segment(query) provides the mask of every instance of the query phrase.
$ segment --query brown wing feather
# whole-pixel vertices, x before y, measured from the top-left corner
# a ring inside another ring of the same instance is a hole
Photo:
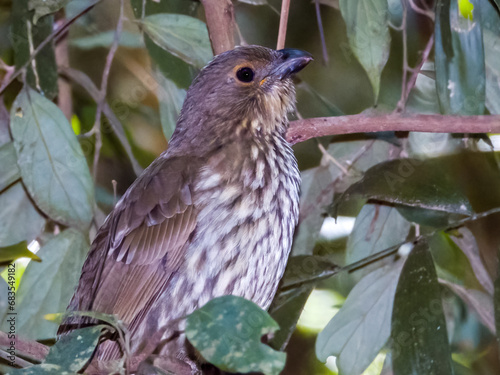
[[[182,249],[196,225],[197,210],[192,201],[192,180],[199,160],[191,158],[159,158],[147,169],[151,173],[144,174],[133,184],[110,215],[98,233],[82,270],[82,274],[78,287],[68,308],[70,310],[93,310],[117,315],[125,322],[133,325],[129,327],[133,332],[134,326],[140,323],[137,318],[142,312],[166,286],[171,275],[178,267],[183,258]],[[59,331],[64,332],[64,327]]]

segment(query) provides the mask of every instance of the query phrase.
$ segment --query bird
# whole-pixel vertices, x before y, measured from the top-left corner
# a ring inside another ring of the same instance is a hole
[[[174,131],[167,148],[136,180],[117,203],[97,233],[82,269],[78,285],[68,307],[68,311],[96,311],[117,316],[129,329],[132,358],[128,364],[133,372],[151,357],[163,369],[179,374],[200,374],[200,361],[183,335],[184,317],[214,298],[225,295],[236,295],[252,301],[265,310],[269,308],[285,269],[299,215],[300,173],[292,150],[285,137],[289,125],[288,114],[295,110],[295,90],[292,78],[313,59],[306,51],[290,48],[278,50],[253,45],[239,47],[216,56],[202,69],[189,88]],[[106,340],[100,343],[85,374],[106,373],[106,365],[122,357],[122,349],[116,340]],[[60,335],[89,323],[88,319],[71,317],[65,320],[59,328]]]

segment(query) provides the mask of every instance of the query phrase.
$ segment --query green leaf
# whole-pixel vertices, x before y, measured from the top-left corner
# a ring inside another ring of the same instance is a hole
[[[299,225],[295,234],[292,251],[292,255],[311,255],[313,249],[326,214],[328,205],[335,193],[344,191],[348,186],[362,178],[362,173],[374,165],[388,159],[394,146],[385,141],[377,140],[346,140],[342,137],[334,137],[327,150],[328,156],[323,157],[320,166],[306,170],[301,173],[302,181],[300,204],[300,214]],[[338,164],[345,166],[343,171]],[[347,175],[344,173],[347,168]]]
[[[88,50],[96,48],[107,48],[111,46],[114,40],[115,30],[101,32],[97,34],[78,38],[70,40],[70,45],[81,49]],[[130,32],[126,31],[123,31],[120,36],[119,45],[124,47],[131,48],[144,48],[145,46],[142,38],[140,34]]]
[[[34,11],[28,11],[28,0],[15,0],[12,7],[11,38],[14,51],[14,57],[16,68],[22,67],[28,60],[32,50],[33,50],[53,32],[53,16],[44,17],[34,26],[32,22]],[[57,80],[58,76],[53,43],[49,43],[36,56],[33,64],[29,64],[27,77],[27,81],[30,86],[36,88],[44,94],[48,99],[52,99],[56,97],[58,92]],[[33,68],[36,64],[36,74],[34,74]],[[32,48],[30,48],[30,38],[32,42]]]
[[[441,291],[437,278],[432,257],[426,243],[419,243],[411,252],[403,268],[397,287],[392,315],[392,359],[394,375],[432,374],[439,375],[453,374],[451,356],[451,350],[449,345],[445,319],[441,299]]]
[[[401,214],[410,220],[427,225],[445,224],[457,216],[472,214],[471,204],[461,188],[456,178],[460,166],[461,156],[454,156],[423,160],[411,159],[398,159],[378,164],[367,171],[362,179],[357,183],[351,186],[344,194],[343,199],[349,199],[356,197],[386,202],[397,205]]]
[[[27,241],[22,241],[22,242],[12,245],[5,247],[0,247],[0,265],[4,265],[8,264],[17,259],[22,258],[29,258],[38,262],[41,262],[41,259],[35,254],[30,251],[27,247]]]
[[[193,17],[179,14],[169,14],[165,13],[152,15],[147,17],[143,20],[139,20],[145,31],[155,43],[175,56],[196,67],[201,68],[207,64],[213,56],[209,38],[207,28],[205,23]]]
[[[479,290],[467,288],[463,286],[446,281],[440,281],[441,283],[447,286],[459,297],[474,311],[475,311],[481,322],[489,329],[492,334],[495,334],[495,328],[494,307],[492,297],[490,294]]]
[[[328,167],[323,165],[301,172],[302,183],[301,188],[299,225],[295,232],[292,250],[292,255],[308,255],[312,254],[315,243],[319,236],[319,232],[321,228],[328,203],[333,198],[333,190],[331,185],[332,177]]]
[[[278,298],[274,300],[269,312],[272,317],[278,324],[280,328],[273,336],[269,343],[271,347],[281,351],[284,351],[295,329],[303,309],[312,290],[313,290],[314,284],[308,285],[281,293]]]
[[[89,227],[92,219],[94,199],[93,192],[93,184],[85,158],[76,137],[67,119],[57,106],[32,89],[27,88],[21,91],[13,104],[11,112],[11,129],[18,158],[17,162],[21,172],[22,179],[29,193],[39,208],[55,221],[84,230]]]
[[[390,320],[395,290],[403,262],[399,261],[371,272],[359,281],[350,292],[343,306],[318,336],[316,342],[316,354],[319,360],[325,362],[329,356],[337,356],[337,365],[341,374],[361,374],[371,363],[385,344],[390,336]]]
[[[38,20],[42,17],[46,15],[51,14],[56,12],[65,6],[71,0],[28,0],[28,8],[30,11],[34,10],[35,12],[33,22],[36,26]]]
[[[376,103],[380,89],[380,79],[382,71],[389,57],[390,43],[390,35],[388,25],[388,16],[389,14],[387,0],[340,0],[340,8],[342,16],[346,24],[349,43],[352,51],[367,73],[373,89],[375,100]]]
[[[411,224],[401,216],[394,207],[366,204],[357,217],[352,231],[348,238],[346,250],[346,264],[353,263],[383,250],[404,242],[408,235]]]
[[[496,333],[496,338],[498,343],[500,343],[500,263],[499,261],[497,268],[498,271],[497,274],[498,275],[494,283],[494,293],[493,297],[494,305],[494,313]],[[498,251],[498,256],[500,259],[500,251]]]
[[[9,129],[10,117],[9,113],[4,104],[3,100],[0,100],[0,146],[2,146],[11,141],[10,133]],[[0,170],[0,176],[4,174]]]
[[[47,356],[42,364],[22,369],[14,369],[8,372],[8,375],[34,375],[57,374],[74,374],[83,368],[90,359],[96,348],[98,341],[106,326],[101,325],[82,328],[75,330],[66,335],[62,336],[50,350]]]
[[[17,295],[17,303],[16,307],[17,317],[17,332],[25,337],[33,339],[44,339],[56,337],[57,325],[44,319],[45,314],[65,311],[79,279],[80,272],[89,247],[87,239],[78,231],[74,229],[67,229],[46,243],[36,254],[42,259],[41,263],[30,262],[22,278]]]
[[[479,290],[482,287],[488,294],[492,295],[494,291],[493,281],[483,262],[481,254],[476,240],[472,232],[467,227],[463,227],[458,229],[455,235],[452,239],[457,247],[458,246],[469,261],[474,277],[480,284]],[[472,287],[476,287],[476,285],[472,283],[465,283],[465,286]]]
[[[0,194],[0,207],[2,207],[2,215],[0,215],[0,246],[5,246],[15,244],[24,241],[30,242],[38,237],[45,225],[46,220],[37,210],[28,196],[21,182],[17,182]]]
[[[0,322],[3,321],[3,320],[5,316],[8,311],[9,291],[9,286],[5,280],[3,279],[5,278],[0,277]]]
[[[177,85],[171,80],[165,77],[159,72],[156,75],[159,85],[158,86],[158,98],[159,102],[161,123],[163,132],[167,140],[170,139],[175,129],[178,117],[180,113],[186,94],[186,90],[177,87]]]
[[[436,85],[441,113],[456,115],[483,115],[485,108],[485,73],[483,40],[481,24],[475,15],[474,21],[464,19],[459,13],[457,2],[448,0],[439,0],[436,7],[435,38],[435,55]]]
[[[478,281],[469,261],[462,250],[453,242],[449,235],[443,232],[439,232],[429,238],[429,247],[433,257],[438,277],[441,279],[457,284],[471,288],[481,288],[481,285]]]
[[[186,323],[186,336],[194,347],[199,351],[204,358],[224,371],[235,373],[260,372],[264,374],[279,374],[285,365],[286,354],[275,351],[261,342],[261,336],[275,332],[279,327],[277,323],[263,310],[252,302],[236,296],[223,296],[212,300],[205,305],[188,316]]]
[[[13,142],[10,142],[0,146],[0,191],[4,191],[3,190],[21,177],[19,169],[17,165],[17,157]]]
[[[189,87],[195,75],[196,70],[184,61],[171,54],[153,42],[149,36],[145,33],[144,40],[149,54],[161,71],[163,75],[176,83],[178,87],[185,88]],[[159,1],[161,2],[149,1],[145,2],[145,16],[161,13],[169,13],[182,14],[190,16],[196,16],[198,8],[201,4],[200,2],[194,2],[182,0]],[[137,19],[142,19],[142,12],[143,0],[131,0],[132,8]]]

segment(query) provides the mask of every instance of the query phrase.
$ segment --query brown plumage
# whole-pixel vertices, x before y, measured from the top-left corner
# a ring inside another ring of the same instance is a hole
[[[79,284],[68,310],[93,310],[116,315],[129,326],[134,359],[131,364],[133,370],[142,361],[153,354],[157,364],[176,373],[197,373],[197,367],[183,335],[175,334],[183,329],[183,317],[215,297],[228,294],[238,295],[253,301],[265,309],[269,307],[283,273],[291,246],[294,228],[297,222],[300,178],[295,158],[284,137],[288,124],[287,115],[294,107],[295,96],[291,75],[304,67],[312,57],[303,51],[289,49],[277,51],[257,46],[235,48],[218,56],[203,69],[190,87],[168,150],[152,163],[123,196],[98,232],[83,268]],[[100,345],[87,372],[98,373],[104,362],[121,357],[121,349],[116,342],[109,340]],[[61,333],[84,323],[73,319],[60,328]]]

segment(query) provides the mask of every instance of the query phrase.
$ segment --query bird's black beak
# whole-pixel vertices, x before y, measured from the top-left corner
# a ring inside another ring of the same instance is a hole
[[[307,64],[313,60],[312,55],[308,52],[297,49],[286,48],[277,51],[280,56],[278,61],[276,62],[276,66],[271,73],[279,79],[283,79],[287,78],[293,74],[298,72],[304,68]]]

